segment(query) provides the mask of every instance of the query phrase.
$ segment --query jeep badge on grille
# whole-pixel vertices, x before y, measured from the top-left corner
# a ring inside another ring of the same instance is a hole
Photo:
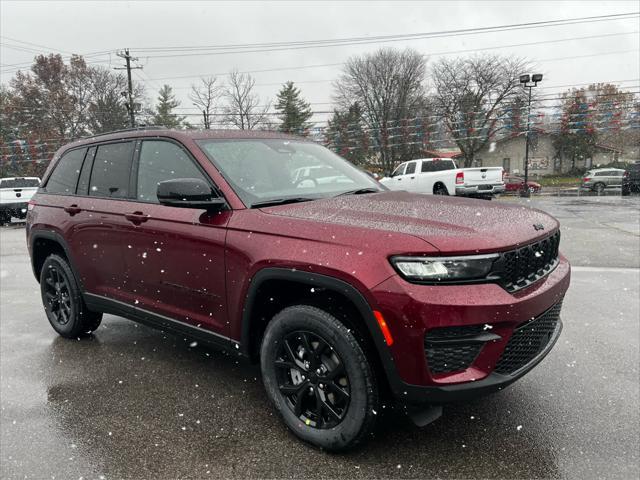
[[[543,230],[544,230],[544,225],[542,224],[533,224],[533,226],[536,231]]]

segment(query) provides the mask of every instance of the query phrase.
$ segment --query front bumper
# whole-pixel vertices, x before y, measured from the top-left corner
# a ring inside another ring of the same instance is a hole
[[[569,284],[571,268],[565,258],[561,257],[558,266],[544,278],[512,294],[495,284],[432,286],[411,284],[396,275],[377,286],[372,292],[378,301],[378,308],[384,317],[395,342],[390,346],[393,368],[385,365],[391,389],[398,399],[407,403],[444,403],[472,398],[504,388],[528,372],[546,356],[558,338],[562,327],[559,318],[546,344],[522,365],[512,371],[501,369],[499,363],[515,331],[534,319],[541,318],[562,300]],[[428,361],[426,336],[435,330],[479,327],[482,334],[489,334],[490,340],[485,340],[468,365],[454,371],[437,370]]]
[[[467,186],[456,186],[456,195],[463,196],[477,196],[499,194],[505,192],[505,188],[504,183],[500,185],[491,185],[490,188],[481,188],[486,186],[481,185]]]

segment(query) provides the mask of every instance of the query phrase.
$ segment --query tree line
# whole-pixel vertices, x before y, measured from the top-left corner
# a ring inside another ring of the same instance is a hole
[[[128,108],[133,108],[139,124],[160,125],[170,128],[205,128],[274,129],[300,135],[311,135],[356,164],[376,163],[387,174],[400,161],[416,158],[425,152],[450,147],[459,149],[463,166],[472,166],[477,153],[499,137],[523,134],[531,123],[525,90],[519,82],[520,74],[531,71],[531,65],[524,59],[492,55],[440,59],[428,64],[426,57],[412,49],[401,50],[386,48],[374,52],[349,58],[333,85],[335,110],[326,125],[316,127],[312,121],[313,110],[292,81],[285,82],[273,102],[257,95],[254,78],[248,73],[232,71],[222,80],[215,77],[204,77],[191,87],[188,98],[200,113],[188,116],[180,114],[180,105],[170,85],[162,85],[153,104],[148,99],[148,91],[140,81],[133,84],[133,105],[127,105],[125,76],[101,66],[88,65],[81,56],[73,55],[66,64],[60,55],[38,55],[29,72],[18,72],[7,85],[0,86],[0,130],[3,158],[8,157],[24,142],[34,151],[27,158],[50,158],[57,138],[63,143],[68,139],[127,128],[129,124]],[[572,160],[590,156],[598,143],[616,145],[628,143],[630,135],[638,136],[639,104],[637,96],[608,83],[566,90],[560,97],[535,93],[532,106],[533,112],[554,105],[556,109],[554,146],[560,154]]]

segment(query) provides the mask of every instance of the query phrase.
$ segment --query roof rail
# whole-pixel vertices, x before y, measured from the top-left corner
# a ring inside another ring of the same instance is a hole
[[[142,126],[116,130],[88,136],[80,138],[83,139],[94,138],[96,137],[115,134],[135,131],[156,130],[163,130],[167,127],[159,126],[152,125],[150,126]]]

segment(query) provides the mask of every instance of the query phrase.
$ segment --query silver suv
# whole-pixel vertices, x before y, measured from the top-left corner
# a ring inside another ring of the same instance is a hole
[[[624,170],[615,168],[610,168],[606,169],[596,169],[588,171],[583,178],[581,188],[587,189],[599,193],[603,192],[607,188],[616,187],[620,188],[622,185]]]

